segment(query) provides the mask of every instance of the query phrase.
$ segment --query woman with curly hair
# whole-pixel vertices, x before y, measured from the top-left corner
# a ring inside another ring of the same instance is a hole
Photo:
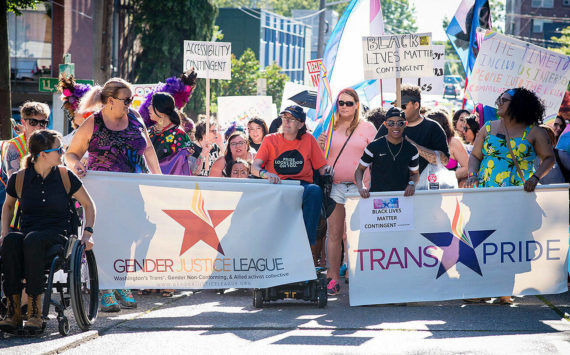
[[[483,187],[524,186],[525,191],[530,192],[534,190],[539,180],[551,170],[555,160],[551,144],[545,131],[539,127],[544,115],[544,105],[534,93],[524,88],[508,89],[498,97],[496,103],[498,107],[497,114],[501,120],[487,122],[476,137],[469,162],[469,175],[468,184]],[[535,171],[533,161],[538,154],[542,162]],[[516,159],[512,159],[513,154]]]

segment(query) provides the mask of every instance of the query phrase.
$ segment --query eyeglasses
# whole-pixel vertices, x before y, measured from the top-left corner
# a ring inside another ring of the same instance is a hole
[[[495,102],[496,105],[498,106],[504,104],[506,102],[510,101],[512,100],[507,98],[501,97],[499,97]]]
[[[404,127],[407,123],[407,122],[403,120],[400,120],[396,121],[385,121],[386,126],[391,127],[397,126],[398,127]]]
[[[355,102],[351,101],[345,101],[339,100],[338,103],[339,107],[345,106],[350,107],[354,106]]]
[[[47,120],[39,120],[31,118],[25,118],[23,119],[29,122],[30,126],[35,127],[39,124],[40,126],[44,128],[48,125],[49,121]]]
[[[42,152],[46,152],[47,153],[55,151],[60,155],[62,155],[64,150],[63,146],[59,146],[61,147],[44,150],[42,150]]]
[[[290,122],[299,121],[296,118],[290,117],[282,117],[282,121],[285,122]]]
[[[130,105],[133,101],[134,98],[132,97],[124,98],[124,99],[116,97],[112,97],[114,98],[118,100],[119,100],[123,101],[125,106],[130,106]]]
[[[234,142],[230,143],[230,146],[234,148],[239,146],[243,146],[247,144],[246,143],[245,141],[242,141],[238,142]]]

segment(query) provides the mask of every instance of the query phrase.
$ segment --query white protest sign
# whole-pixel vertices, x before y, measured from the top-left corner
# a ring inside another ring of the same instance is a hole
[[[411,229],[383,233],[361,229],[361,213],[369,210],[358,206],[369,201],[356,195],[349,197],[345,203],[348,249],[349,296],[350,306],[399,302],[416,302],[512,295],[531,295],[560,293],[568,291],[568,184],[538,186],[534,193],[525,192],[522,187],[418,191],[409,199],[413,199],[414,223]],[[394,192],[371,193],[368,200],[393,198]]]
[[[275,110],[272,105],[272,96],[220,96],[218,99],[218,120],[222,128],[223,127],[227,127],[234,121],[244,127],[246,126],[249,119],[253,117],[258,117],[264,120],[268,126],[276,116]]]
[[[360,230],[368,232],[383,232],[409,230],[413,228],[413,199],[400,196],[382,196],[362,200],[359,206],[360,211]]]
[[[444,91],[444,81],[445,49],[445,45],[432,45],[433,55],[433,70],[431,76],[427,77],[407,78],[402,79],[402,84],[411,84],[419,86],[422,90],[422,94],[433,95],[443,95]],[[395,93],[395,82],[392,80],[383,80],[382,85],[383,93]]]
[[[132,88],[133,100],[130,107],[133,109],[138,111],[138,110],[144,101],[147,94],[150,93],[157,84],[132,84],[131,86]]]
[[[545,120],[552,119],[556,116],[563,98],[568,83],[570,79],[570,57],[553,51],[491,31],[487,31],[484,38],[467,87],[470,97],[474,102],[495,107],[495,101],[502,92],[511,88],[524,87],[532,91],[543,100],[546,108]]]
[[[433,59],[431,33],[421,33],[417,34],[404,34],[369,37],[362,37],[363,47],[364,73],[365,79],[379,79],[413,77],[428,77],[433,75]]]
[[[184,41],[184,59],[183,70],[186,71],[192,67],[194,67],[199,78],[218,79],[231,80],[231,43],[227,42],[211,42],[189,41]]]
[[[307,67],[307,71],[311,79],[306,81],[306,85],[308,85],[312,87],[317,87],[318,89],[319,84],[321,67],[320,69],[320,63],[322,63],[322,59],[318,59],[314,60],[311,60],[306,62]]]
[[[139,289],[143,288],[164,289],[182,289],[263,288],[312,279],[316,276],[301,209],[303,189],[300,185],[289,183],[275,185],[244,179],[231,179],[162,175],[97,172],[93,171],[83,180],[99,210],[95,226],[97,242],[95,248],[100,285],[101,289]]]

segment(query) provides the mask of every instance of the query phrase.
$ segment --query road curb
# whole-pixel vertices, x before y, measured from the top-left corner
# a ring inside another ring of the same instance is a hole
[[[96,330],[93,330],[71,336],[70,337],[62,338],[62,342],[69,339],[70,341],[65,344],[56,346],[55,348],[41,352],[42,355],[47,355],[58,354],[62,352],[76,347],[82,344],[92,340],[99,336],[99,332]]]

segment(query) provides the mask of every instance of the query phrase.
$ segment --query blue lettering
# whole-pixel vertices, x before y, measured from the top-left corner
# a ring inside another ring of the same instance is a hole
[[[551,257],[550,254],[551,251],[560,251],[560,248],[550,248],[550,243],[553,242],[559,243],[561,241],[559,240],[547,240],[547,260],[560,260],[560,257]]]
[[[495,255],[497,252],[498,248],[496,244],[492,243],[483,243],[483,263],[486,264],[487,260],[487,256]],[[492,252],[488,252],[487,247],[490,246],[494,248],[494,249]]]
[[[511,260],[511,262],[515,262],[511,254],[513,254],[515,250],[515,244],[511,242],[502,242],[501,245],[501,263],[504,263],[504,256],[507,255]],[[506,251],[504,247],[508,245],[511,246],[511,250],[510,251]]]
[[[542,254],[543,249],[540,243],[535,241],[526,241],[526,261],[533,261],[539,259]],[[533,257],[530,257],[529,253],[530,249],[530,244],[532,243],[536,244],[537,247],[539,251],[538,254]]]

